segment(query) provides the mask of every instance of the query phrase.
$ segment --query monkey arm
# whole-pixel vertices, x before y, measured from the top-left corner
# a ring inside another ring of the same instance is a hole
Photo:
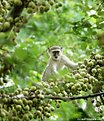
[[[76,69],[78,67],[78,63],[75,63],[68,58],[67,56],[63,55],[62,60],[65,65],[66,66],[72,69]]]
[[[50,73],[51,74],[49,69],[49,65],[47,65],[42,75],[42,79],[41,80],[43,81],[47,81],[49,77]]]

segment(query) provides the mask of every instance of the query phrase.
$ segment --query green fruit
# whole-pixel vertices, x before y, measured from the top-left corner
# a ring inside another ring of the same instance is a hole
[[[23,91],[23,95],[26,96],[28,96],[28,91]]]
[[[81,75],[78,73],[76,73],[75,76],[78,80],[79,79],[81,78]]]
[[[22,5],[22,1],[20,0],[14,0],[15,7],[16,6],[21,6]]]
[[[49,111],[50,110],[49,107],[45,107],[44,110],[45,111]]]
[[[101,102],[97,101],[96,106],[97,107],[101,106]]]
[[[2,79],[0,79],[0,85],[1,87],[4,83]]]
[[[55,108],[51,106],[50,110],[51,108],[51,111],[53,111],[55,110]]]
[[[49,3],[51,5],[55,4],[54,3],[54,1],[50,0]]]
[[[88,90],[91,90],[92,89],[92,85],[88,84],[87,85]]]
[[[36,96],[40,99],[44,99],[44,95],[40,94]]]
[[[58,4],[55,4],[55,8],[58,8],[59,7]]]
[[[39,11],[40,9],[40,13],[43,13],[45,9],[45,7],[44,6],[40,6]]]
[[[31,89],[31,91],[34,91],[32,92],[36,91],[36,87],[34,86],[32,86]]]
[[[61,7],[62,5],[62,3],[60,1],[58,4],[58,7]]]
[[[30,109],[29,105],[27,105],[23,108],[27,111],[31,110]]]
[[[82,77],[86,76],[86,72],[80,72],[80,74]]]
[[[88,59],[84,59],[84,64],[87,65],[88,63]]]
[[[35,8],[36,7],[34,2],[30,1],[32,2],[29,2],[28,7],[31,8]]]
[[[71,91],[75,92],[76,91],[76,87],[74,86],[72,86],[71,89]]]
[[[10,23],[13,22],[13,18],[11,17],[7,18],[7,19]]]
[[[86,77],[89,78],[90,78],[91,75],[87,73],[86,72]]]
[[[91,61],[89,63],[88,61],[88,66],[91,67],[95,64]]]
[[[42,112],[44,110],[42,109],[44,108],[40,107],[37,109],[40,110]]]
[[[95,54],[95,59],[98,60],[102,58],[103,57],[99,54],[97,54],[96,56]]]
[[[3,25],[3,26],[5,30],[9,28],[10,27],[10,23],[9,22],[5,22]]]
[[[8,98],[3,98],[3,102],[6,103],[8,102]]]
[[[6,7],[7,4],[5,0],[4,2],[3,0],[2,5]]]
[[[28,116],[31,120],[33,118],[33,114],[30,112]]]
[[[103,60],[97,60],[98,65],[99,64],[102,64],[103,66]]]
[[[21,27],[22,25],[23,24],[18,22],[16,23],[15,24],[16,27]]]
[[[44,7],[44,11],[46,12],[49,11],[50,7],[48,5]]]
[[[88,71],[84,68],[80,69],[79,68],[79,72],[86,72]]]
[[[4,20],[2,16],[0,16],[0,22],[4,22],[2,21]]]
[[[101,70],[103,69],[99,68],[96,70],[100,73],[103,71]]]
[[[16,109],[12,109],[13,115],[16,115],[17,113]]]
[[[55,107],[60,108],[60,104],[59,103],[55,105],[57,106]]]
[[[63,96],[67,96],[67,92],[65,90],[63,91],[62,92]]]
[[[94,59],[90,60],[95,64],[96,64],[96,60]]]
[[[31,14],[32,12],[33,14],[33,9],[31,8],[27,8],[27,13]]]
[[[86,65],[82,64],[80,66],[81,69],[85,68],[85,66]]]
[[[19,121],[18,117],[12,117],[12,119],[10,120],[15,121]]]
[[[81,86],[82,87],[84,83],[83,84],[84,79],[81,83],[80,81],[79,83]]]
[[[21,105],[16,105],[16,109],[17,111],[21,111],[22,108]]]
[[[70,83],[66,83],[66,84],[67,89],[70,85]]]
[[[41,91],[40,90],[36,90],[35,93],[37,95],[41,93]]]
[[[19,93],[19,91],[17,90],[14,92],[17,96]]]
[[[54,86],[55,85],[53,81],[52,83],[51,81],[50,86]]]
[[[90,82],[93,82],[94,81],[94,77],[92,76],[89,77]]]
[[[32,100],[28,100],[28,104],[31,105],[33,104],[33,101]]]
[[[28,103],[27,99],[25,98],[22,99],[24,105],[27,105]]]
[[[87,83],[89,81],[88,78],[84,78],[84,83]]]
[[[15,18],[15,22],[19,21],[20,19],[21,18],[17,17]]]
[[[45,115],[48,119],[51,115],[51,114],[47,112],[45,112]]]
[[[24,114],[26,115],[23,115],[23,120],[26,121],[30,121],[28,114]]]
[[[74,84],[73,81],[72,83],[71,81],[68,86],[69,90]]]
[[[75,89],[76,87],[77,89],[81,87],[80,83],[76,83],[75,85]]]
[[[22,105],[23,103],[22,99],[19,99],[18,102],[18,104]]]
[[[31,101],[33,101],[33,104],[37,104],[38,100],[39,99],[35,98]]]
[[[85,84],[83,84],[82,89],[83,91],[87,91],[87,85]]]
[[[97,71],[94,67],[91,71],[94,75]]]
[[[37,116],[41,116],[42,114],[40,110],[37,110],[36,112]]]
[[[101,67],[98,65],[97,64],[95,68],[98,69]]]

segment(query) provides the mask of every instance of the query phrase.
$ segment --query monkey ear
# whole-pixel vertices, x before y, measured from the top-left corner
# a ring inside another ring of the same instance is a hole
[[[48,51],[50,51],[50,48],[48,46]]]
[[[61,50],[63,50],[63,48],[64,47],[60,46]]]
[[[50,52],[50,48],[48,47],[47,51]]]

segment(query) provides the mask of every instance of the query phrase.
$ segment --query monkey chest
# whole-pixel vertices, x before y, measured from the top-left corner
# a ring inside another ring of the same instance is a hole
[[[57,71],[63,69],[65,67],[63,63],[61,61],[57,63],[54,63],[54,69]]]

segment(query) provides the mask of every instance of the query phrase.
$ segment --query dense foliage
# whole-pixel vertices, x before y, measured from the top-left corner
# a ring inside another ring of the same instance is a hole
[[[40,120],[44,121],[51,121],[55,120],[60,121],[60,120],[64,121],[89,120],[100,120],[104,119],[104,0],[80,0],[82,1],[74,0],[59,0],[16,0],[1,0],[0,3],[0,65],[0,121],[7,121],[36,121]],[[41,75],[47,63],[48,59],[47,52],[47,48],[54,45],[61,45],[64,49],[64,53],[72,60],[79,63],[79,67],[74,71],[69,69],[65,69],[59,72],[59,76],[55,79],[51,79],[47,82],[41,82]]]

